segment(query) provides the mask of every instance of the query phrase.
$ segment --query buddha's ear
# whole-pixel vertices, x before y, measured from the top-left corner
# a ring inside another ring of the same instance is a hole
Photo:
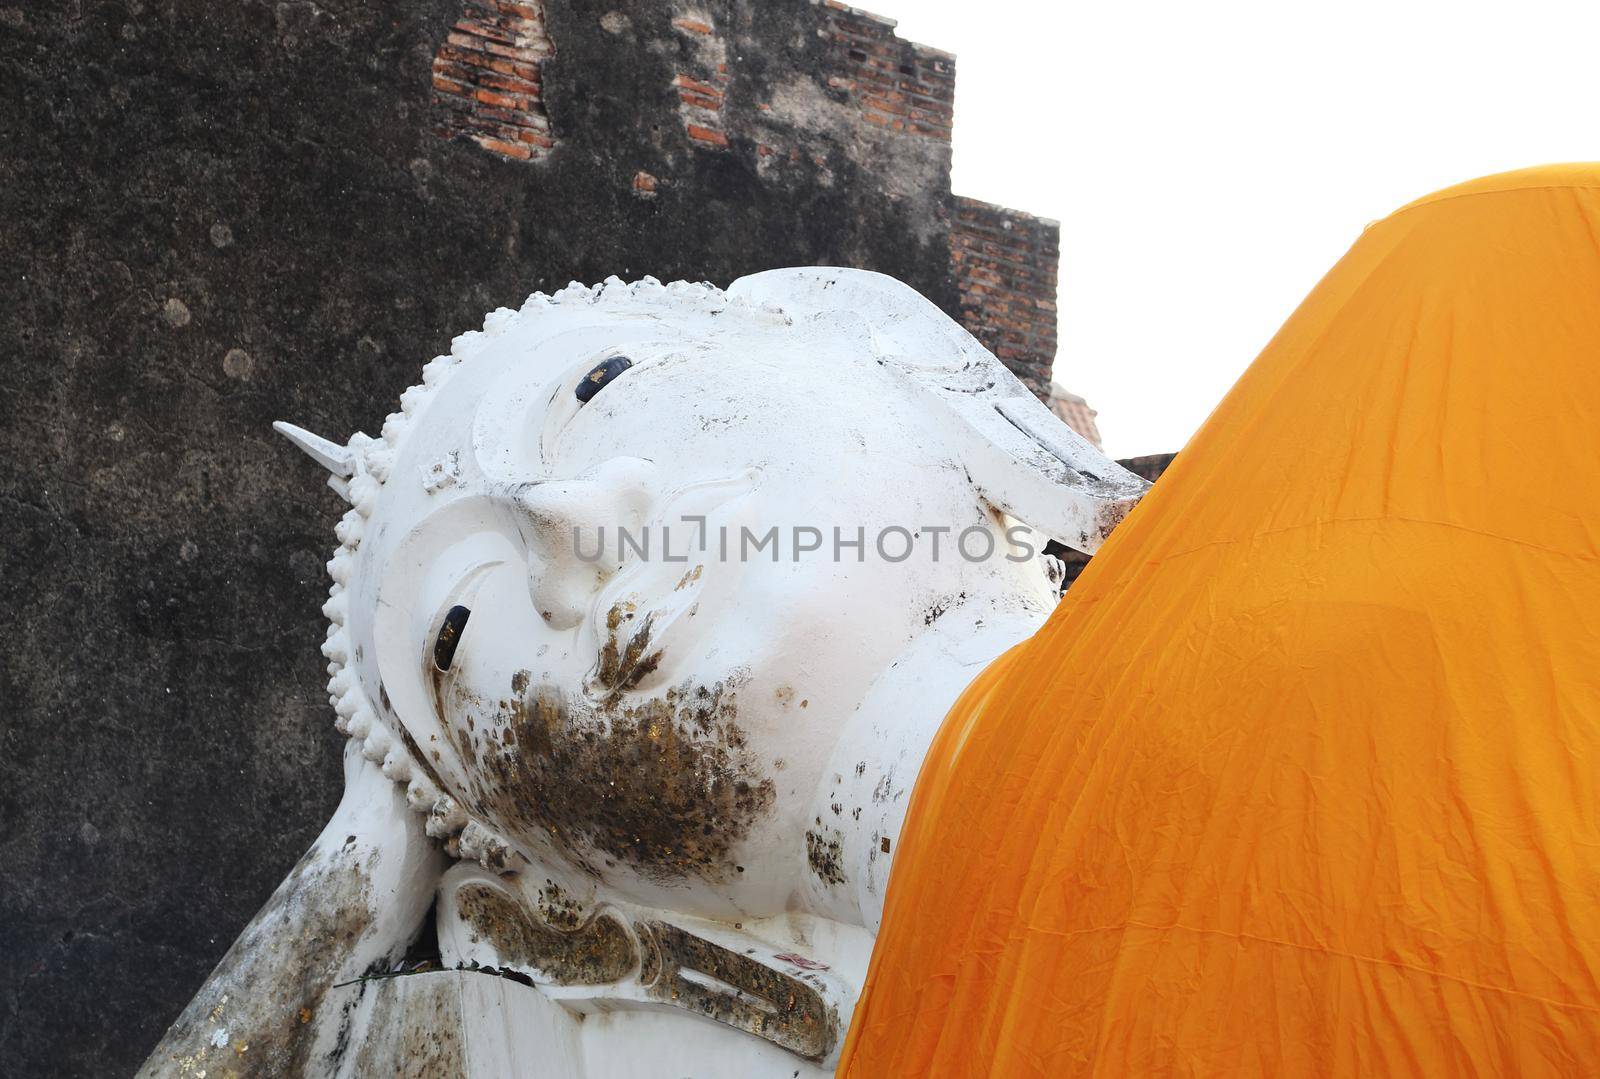
[[[874,359],[898,378],[910,394],[921,400],[960,460],[975,488],[990,505],[1071,548],[1092,554],[1149,487],[1147,482],[1117,464],[1064,424],[971,335],[909,286],[885,275],[863,270],[807,267],[768,271],[739,279],[728,289],[730,295],[781,307],[795,322],[836,317],[843,327],[864,325]]]

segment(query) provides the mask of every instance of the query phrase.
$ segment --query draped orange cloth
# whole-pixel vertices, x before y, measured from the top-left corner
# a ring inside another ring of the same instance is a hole
[[[1303,303],[1074,586],[1046,627],[991,666],[953,708],[921,773],[888,891],[885,921],[838,1074],[855,1079],[907,1076],[1291,1076],[1600,1075],[1600,164],[1536,169],[1479,180],[1420,200],[1371,226]]]

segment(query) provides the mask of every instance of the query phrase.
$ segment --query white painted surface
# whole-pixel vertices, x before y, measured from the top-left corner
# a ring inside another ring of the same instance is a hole
[[[291,427],[284,432],[331,473],[353,509],[340,521],[328,614],[329,691],[340,729],[427,820],[427,833],[464,861],[443,877],[425,867],[403,882],[407,912],[436,890],[443,962],[513,971],[536,989],[487,974],[415,975],[363,983],[341,1050],[317,1054],[317,1074],[347,1072],[362,1052],[381,1055],[415,1018],[390,1005],[427,994],[438,1023],[463,1030],[472,1075],[820,1076],[833,1067],[870,955],[895,844],[922,756],[949,706],[985,663],[1041,625],[1055,599],[1042,557],[1004,558],[1012,517],[1092,551],[1145,486],[1067,430],[964,331],[904,285],[865,271],[805,269],[756,274],[722,294],[706,286],[610,283],[531,298],[519,313],[501,309],[428,366],[376,440],[358,434],[343,448]],[[662,980],[657,926],[697,942],[680,974],[733,1002],[776,977],[821,1001],[835,1035],[813,1064],[769,1040],[687,1011]],[[475,881],[494,888],[527,918],[614,918],[630,939],[631,975],[588,986],[462,916],[454,890]],[[593,561],[574,553],[572,531],[622,527],[655,533],[655,556],[630,551]],[[652,629],[634,678],[617,679],[620,611]],[[723,557],[717,536],[780,530],[776,556]],[[471,608],[448,671],[434,666],[434,648],[446,610]],[[584,405],[573,390],[601,361],[622,353],[633,365]],[[682,705],[705,686],[737,701],[709,727]],[[649,718],[649,741],[583,758],[585,746],[606,745],[637,715]],[[881,558],[872,539],[903,527],[916,552],[904,561]],[[575,755],[553,783],[526,778],[554,744]],[[384,850],[394,823],[351,824],[358,840]],[[961,557],[955,537],[964,531],[1000,552],[982,561]],[[704,972],[730,955],[751,980],[741,988]],[[832,557],[833,530],[868,537],[865,551]],[[674,772],[652,758],[656,738],[686,748]],[[404,927],[380,920],[389,955],[415,930],[415,912]],[[529,715],[552,717],[542,746],[528,748]],[[734,781],[762,793],[751,812],[727,796]],[[687,519],[673,560],[658,545]],[[822,553],[804,551],[806,528],[824,537]],[[616,834],[618,818],[647,836]]]

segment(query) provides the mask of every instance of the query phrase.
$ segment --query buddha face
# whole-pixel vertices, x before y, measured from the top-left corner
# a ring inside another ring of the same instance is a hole
[[[846,724],[883,721],[856,712],[870,685],[940,612],[977,596],[1048,609],[1052,593],[1039,561],[1005,539],[1003,518],[979,496],[937,422],[873,356],[870,333],[691,294],[639,300],[632,292],[615,309],[590,301],[502,318],[502,331],[477,340],[413,411],[364,530],[348,590],[353,670],[386,725],[402,734],[415,765],[475,819],[534,861],[589,875],[625,898],[715,916],[782,912],[804,869],[805,807]]]

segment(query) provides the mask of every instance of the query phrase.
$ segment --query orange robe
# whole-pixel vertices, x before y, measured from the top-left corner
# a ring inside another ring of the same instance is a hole
[[[1536,169],[1480,180],[1427,197],[1372,225],[1309,296],[1085,572],[1047,625],[980,676],[947,718],[917,783],[873,962],[838,1074],[855,1079],[907,1076],[1295,1076],[1600,1075],[1600,164]]]

